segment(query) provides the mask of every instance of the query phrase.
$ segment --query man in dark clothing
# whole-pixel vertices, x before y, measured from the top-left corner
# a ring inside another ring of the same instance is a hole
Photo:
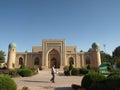
[[[49,80],[54,83],[55,83],[55,71],[56,73],[55,69],[55,65],[53,65],[51,70],[52,78]]]

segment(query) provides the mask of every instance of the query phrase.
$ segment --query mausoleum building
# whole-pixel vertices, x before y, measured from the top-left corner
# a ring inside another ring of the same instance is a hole
[[[48,69],[52,67],[52,65],[55,65],[55,68],[62,69],[63,69],[64,66],[69,66],[70,62],[71,63],[75,66],[74,67],[80,68],[89,66],[93,68],[99,68],[97,67],[101,64],[100,51],[98,44],[94,43],[93,43],[90,51],[88,52],[79,51],[79,53],[76,49],[76,46],[66,46],[65,41],[64,39],[44,39],[46,40],[42,40],[42,45],[40,46],[33,46],[32,48],[32,52],[20,52],[16,51],[16,47],[17,48],[15,43],[10,43],[8,49],[8,69],[11,69],[20,68],[21,64],[24,63],[27,67],[31,68],[35,66],[36,66],[41,69]]]

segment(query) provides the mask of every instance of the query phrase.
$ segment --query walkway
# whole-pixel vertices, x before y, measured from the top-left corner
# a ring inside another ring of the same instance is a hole
[[[51,83],[50,81],[51,75],[50,71],[40,71],[39,74],[36,75],[31,77],[16,78],[13,78],[13,79],[17,84],[18,90],[21,90],[23,86],[29,87],[30,90],[72,90],[71,87],[72,84],[80,84],[82,79],[82,77],[80,76],[64,76],[63,73],[58,73],[60,74],[56,75],[55,79],[55,83]]]

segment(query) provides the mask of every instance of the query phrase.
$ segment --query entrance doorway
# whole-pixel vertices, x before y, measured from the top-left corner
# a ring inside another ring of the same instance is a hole
[[[54,49],[52,49],[48,54],[48,68],[51,68],[54,64],[55,66],[55,68],[60,68],[60,55],[58,51]]]

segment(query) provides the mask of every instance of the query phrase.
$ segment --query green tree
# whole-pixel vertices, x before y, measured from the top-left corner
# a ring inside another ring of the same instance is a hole
[[[120,46],[118,46],[118,48],[117,46],[113,52],[113,57],[117,56],[118,57],[120,58]]]
[[[89,48],[88,52],[92,52],[92,48]]]
[[[120,57],[114,56],[112,59],[113,64],[116,64],[116,67],[120,69]]]
[[[0,50],[0,63],[6,62],[5,61],[5,56],[6,56],[4,51]]]
[[[119,68],[120,70],[120,46],[119,46],[115,48],[112,54],[112,60],[115,64],[116,63],[117,68]]]
[[[112,56],[108,54],[103,51],[100,52],[101,56],[101,62],[112,62],[112,59],[111,61],[112,57]]]

